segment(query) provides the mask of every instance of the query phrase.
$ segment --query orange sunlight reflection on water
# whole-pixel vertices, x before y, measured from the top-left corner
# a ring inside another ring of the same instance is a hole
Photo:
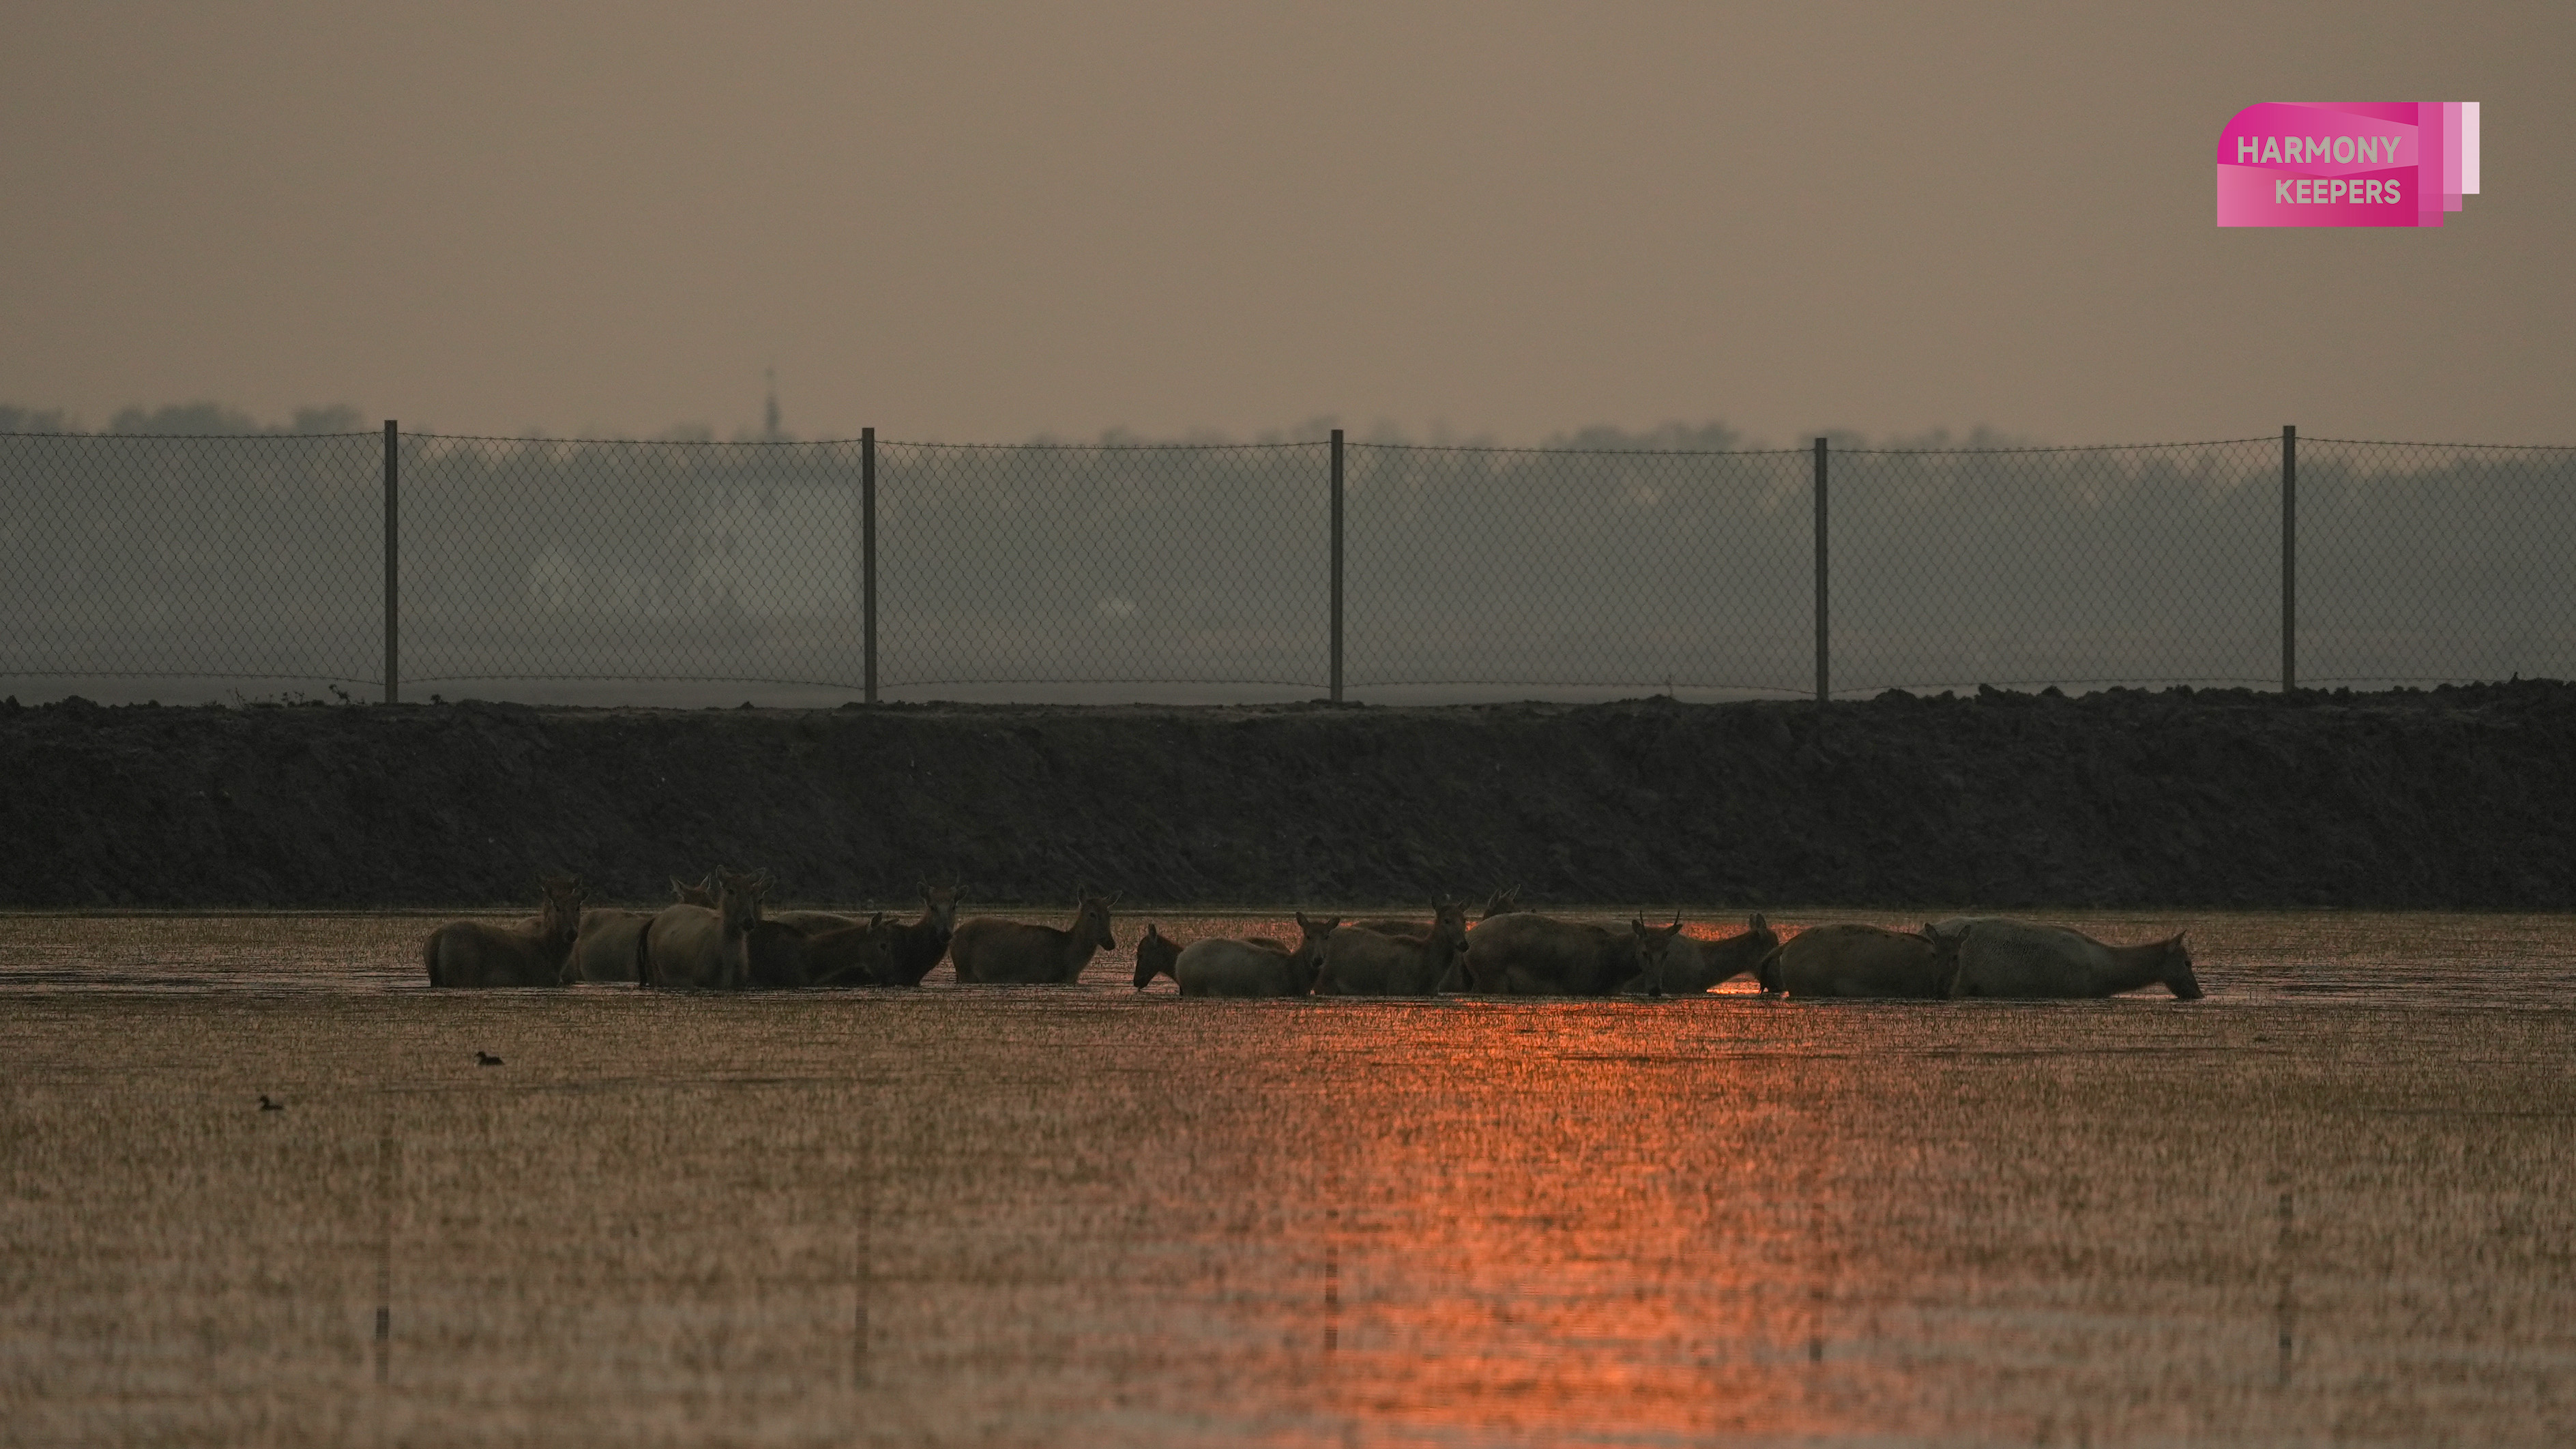
[[[1773,1192],[1777,1167],[1795,1158],[1775,1125],[1724,1107],[1762,1067],[1696,1059],[1645,1007],[1614,1008],[1641,1019],[1606,1024],[1598,1008],[1467,1005],[1422,1013],[1413,1037],[1437,1039],[1438,1049],[1412,1052],[1408,1071],[1337,1070],[1336,1079],[1355,1084],[1331,1113],[1343,1129],[1316,1143],[1326,1249],[1338,1266],[1340,1318],[1330,1377],[1333,1401],[1396,1438],[1450,1435],[1590,1437],[1613,1416],[1623,1435],[1676,1443],[1716,1428],[1761,1434],[1801,1432],[1818,1424],[1792,1367],[1806,1361],[1814,1316],[1794,1235],[1802,1210]],[[1324,1049],[1353,1068],[1371,1055],[1366,1040]]]

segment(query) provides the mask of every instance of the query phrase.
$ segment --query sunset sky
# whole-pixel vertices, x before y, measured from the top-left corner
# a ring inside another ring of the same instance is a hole
[[[451,432],[653,435],[678,425],[756,426],[769,367],[791,432],[960,441],[1353,430],[1533,443],[1584,426],[1723,422],[1775,443],[1838,427],[1880,436],[1987,427],[2038,441],[2107,442],[2261,435],[2576,442],[2575,328],[2576,6],[2512,5],[915,4],[623,4],[14,6],[0,60],[0,404],[64,410],[95,427],[121,407],[210,399],[270,420],[321,403]],[[2213,223],[2213,147],[2230,113],[2257,100],[2480,100],[2485,189],[2439,231],[2219,230]]]

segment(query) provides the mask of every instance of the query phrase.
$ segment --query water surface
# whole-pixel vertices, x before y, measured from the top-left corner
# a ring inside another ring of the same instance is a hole
[[[2576,923],[2567,917],[2304,914],[2064,917],[2117,941],[2188,927],[2209,999],[2062,1003],[1796,1003],[1733,989],[1689,1002],[1205,1002],[1130,990],[1131,956],[1103,954],[1078,988],[982,987],[718,998],[617,988],[433,994],[416,965],[425,916],[0,916],[0,1417],[7,1442],[1503,1444],[2565,1442],[2576,1433],[2576,1088],[2569,1085]],[[1122,946],[1151,918],[1171,935],[1295,928],[1261,913],[1121,917]]]

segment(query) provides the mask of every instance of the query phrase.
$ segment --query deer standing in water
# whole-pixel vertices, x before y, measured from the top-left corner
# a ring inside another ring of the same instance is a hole
[[[714,908],[679,903],[664,909],[647,926],[639,950],[639,983],[647,986],[742,989],[752,985],[751,939],[760,922],[760,905],[768,884],[765,878],[719,870]]]
[[[1098,949],[1116,949],[1109,912],[1114,900],[1081,893],[1073,926],[1063,929],[986,917],[973,918],[957,926],[948,947],[960,983],[1075,983]]]
[[[584,889],[576,877],[544,876],[539,879],[545,900],[535,920],[508,925],[468,921],[450,922],[434,930],[424,944],[423,961],[431,987],[559,986],[579,929]]]

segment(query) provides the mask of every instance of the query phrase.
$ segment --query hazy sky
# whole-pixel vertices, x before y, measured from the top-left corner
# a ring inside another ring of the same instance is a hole
[[[2259,433],[2575,443],[2576,4],[1546,4],[491,4],[332,4],[13,4],[0,64],[0,402],[70,409],[95,426],[120,406],[212,398],[268,418],[333,401],[444,431],[652,434],[678,424],[753,425],[772,364],[790,431],[955,440],[1298,429],[1310,421],[1525,442],[1584,425],[1723,421],[1775,442],[1838,426],[1879,434],[1984,425],[2055,442],[2134,441]],[[2228,114],[2256,100],[2481,100],[2485,191],[2438,231],[2217,230],[2212,153]]]

